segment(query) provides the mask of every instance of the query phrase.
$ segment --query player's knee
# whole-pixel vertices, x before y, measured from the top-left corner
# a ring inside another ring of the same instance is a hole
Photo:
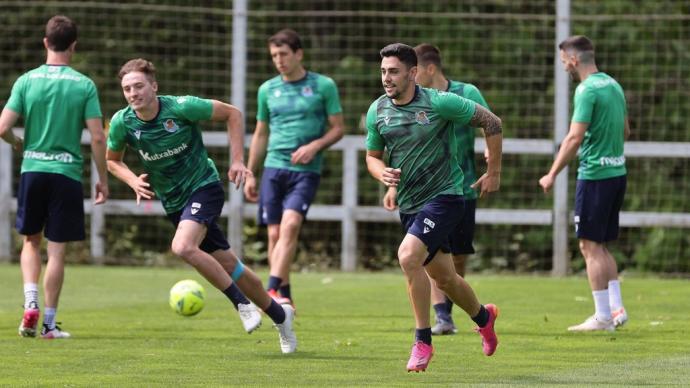
[[[301,220],[291,217],[285,217],[281,223],[280,230],[281,228],[281,234],[286,235],[292,236],[296,236],[299,232],[301,225]]]
[[[592,241],[583,239],[579,239],[579,247],[581,252],[585,259],[585,260],[589,260],[595,257],[598,244]]]
[[[192,255],[198,248],[188,241],[174,239],[171,245],[171,249],[174,254],[178,256],[182,257],[186,259],[192,256]]]
[[[411,247],[407,245],[403,244],[399,247],[398,253],[399,263],[402,269],[406,272],[415,270],[421,268],[423,263],[423,259],[421,260],[417,256],[415,250]]]
[[[32,245],[34,247],[40,247],[41,241],[42,238],[40,233],[36,233],[38,234],[24,236],[24,244]]]
[[[273,227],[269,227],[268,230],[268,237],[270,241],[274,241],[274,242],[278,240],[280,236],[279,228]]]

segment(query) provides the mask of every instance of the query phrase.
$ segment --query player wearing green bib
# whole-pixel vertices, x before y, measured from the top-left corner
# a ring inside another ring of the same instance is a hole
[[[617,239],[619,226],[619,214],[623,201],[626,188],[626,169],[623,143],[630,135],[625,97],[622,89],[618,82],[608,75],[599,71],[595,62],[594,47],[591,41],[583,36],[573,36],[560,43],[560,59],[571,78],[581,81],[574,93],[574,110],[568,134],[565,138],[548,174],[538,180],[545,193],[550,190],[558,173],[575,157],[578,147],[580,152],[576,192],[575,215],[575,226],[581,252],[585,259],[589,281],[595,304],[595,314],[579,325],[568,327],[569,331],[612,331],[627,321],[627,314],[623,306],[616,262],[607,247],[607,243]]]
[[[14,84],[11,95],[0,117],[0,136],[18,151],[24,150],[19,187],[16,228],[24,237],[21,255],[21,264],[25,293],[24,315],[18,331],[21,336],[34,338],[40,313],[38,302],[38,282],[41,270],[41,230],[47,239],[47,264],[44,279],[44,313],[41,337],[46,339],[69,338],[70,334],[60,329],[55,323],[55,319],[60,293],[64,279],[64,261],[67,242],[85,240],[82,179],[83,161],[81,150],[81,137],[85,123],[91,135],[91,148],[99,179],[94,189],[94,204],[104,203],[108,196],[108,185],[105,161],[105,140],[97,91],[93,81],[69,66],[76,45],[77,25],[66,16],[55,16],[48,21],[43,42],[47,52],[46,64],[23,74]],[[24,140],[14,135],[11,129],[21,115],[24,120]]]
[[[171,244],[172,251],[181,257],[228,297],[238,311],[246,331],[250,333],[261,325],[261,316],[255,306],[260,306],[275,323],[279,332],[281,351],[289,354],[296,350],[297,342],[292,326],[294,311],[291,306],[280,306],[264,291],[260,280],[234,253],[217,224],[225,199],[224,191],[218,173],[203,144],[198,122],[207,120],[225,122],[230,146],[231,164],[227,176],[238,188],[251,172],[244,166],[243,121],[241,112],[231,105],[215,100],[210,100],[189,96],[158,96],[154,64],[143,59],[134,59],[127,62],[119,72],[123,93],[129,105],[113,116],[108,137],[107,161],[109,171],[132,188],[139,204],[140,198],[151,199],[154,195],[159,197],[170,220],[177,228]],[[135,152],[145,172],[138,176],[122,161],[126,147]]]
[[[257,122],[250,146],[248,168],[256,174],[265,155],[264,167],[259,193],[253,176],[248,177],[244,190],[245,196],[251,202],[259,202],[258,223],[268,226],[268,254],[270,270],[268,291],[283,303],[293,303],[289,276],[291,263],[295,255],[301,227],[319,185],[323,151],[342,137],[344,125],[337,86],[331,78],[307,70],[302,66],[303,50],[300,36],[293,30],[283,29],[268,39],[269,52],[279,75],[263,83],[258,90]]]
[[[489,154],[487,171],[472,186],[481,187],[479,196],[499,190],[502,132],[500,119],[482,106],[455,94],[416,86],[417,56],[412,47],[397,42],[381,49],[381,77],[385,94],[372,103],[367,113],[367,167],[373,177],[388,186],[397,186],[401,221],[406,234],[398,250],[400,265],[407,278],[409,298],[411,302],[416,324],[415,342],[407,366],[408,371],[425,370],[433,354],[429,313],[429,282],[427,274],[446,295],[463,309],[477,324],[482,339],[484,352],[488,357],[495,352],[498,342],[494,329],[494,323],[499,311],[495,305],[481,305],[469,284],[455,272],[450,254],[449,237],[455,233],[464,212],[463,175],[457,159],[455,125],[467,125],[484,128]],[[390,157],[389,167],[383,161],[384,148],[388,150]]]

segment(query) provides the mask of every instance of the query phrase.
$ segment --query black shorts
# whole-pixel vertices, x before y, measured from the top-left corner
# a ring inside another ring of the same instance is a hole
[[[473,241],[476,221],[475,220],[477,200],[475,199],[465,199],[465,209],[461,218],[454,232],[450,236],[450,250],[453,255],[463,255],[476,253],[473,246]]]
[[[465,202],[462,196],[456,195],[440,195],[427,202],[419,212],[410,214],[400,213],[400,217],[404,232],[411,234],[419,238],[426,246],[429,254],[424,263],[424,265],[428,264],[433,258],[439,250],[446,253],[451,253],[450,237],[456,230],[463,216]]]
[[[575,214],[574,219],[576,235],[580,239],[585,239],[601,243],[616,240],[618,236],[619,226],[619,215],[623,202],[626,189],[627,177],[622,176],[599,180],[577,180],[575,200]]]
[[[21,174],[17,198],[18,206],[15,225],[19,234],[26,235],[34,235],[44,229],[44,235],[49,241],[58,242],[80,241],[85,239],[84,202],[83,186],[81,182],[61,174],[40,172],[26,172]]]
[[[205,252],[210,253],[220,250],[228,250],[230,246],[225,235],[219,227],[216,222],[222,211],[225,200],[224,190],[220,182],[216,182],[197,189],[191,196],[184,208],[177,212],[167,215],[176,228],[181,220],[191,220],[204,225],[207,227],[207,233],[199,248]]]
[[[260,225],[271,225],[280,224],[284,210],[289,209],[296,211],[306,217],[309,208],[315,197],[320,181],[320,175],[313,172],[298,172],[285,169],[271,168],[265,168],[262,177],[260,189],[260,194],[258,210],[258,220]]]

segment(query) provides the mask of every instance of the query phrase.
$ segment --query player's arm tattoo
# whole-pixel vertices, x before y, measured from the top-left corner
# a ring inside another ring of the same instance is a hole
[[[501,119],[487,109],[476,103],[475,112],[469,124],[473,127],[481,127],[484,129],[485,137],[488,137],[502,133],[502,126]]]

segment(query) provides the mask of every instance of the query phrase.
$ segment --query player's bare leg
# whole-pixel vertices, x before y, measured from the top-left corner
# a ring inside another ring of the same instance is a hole
[[[608,283],[612,276],[616,276],[617,274],[615,261],[607,255],[605,247],[601,244],[590,240],[580,239],[579,244],[581,252],[585,259],[587,274],[595,305],[595,314],[588,318],[581,324],[569,327],[568,331],[614,331],[615,327],[612,320],[609,302]]]
[[[22,319],[18,329],[19,335],[25,337],[35,337],[40,314],[38,302],[38,289],[37,287],[40,276],[41,268],[41,258],[40,254],[41,244],[41,234],[38,233],[33,235],[25,236],[22,248],[20,259],[25,296],[24,311]]]

